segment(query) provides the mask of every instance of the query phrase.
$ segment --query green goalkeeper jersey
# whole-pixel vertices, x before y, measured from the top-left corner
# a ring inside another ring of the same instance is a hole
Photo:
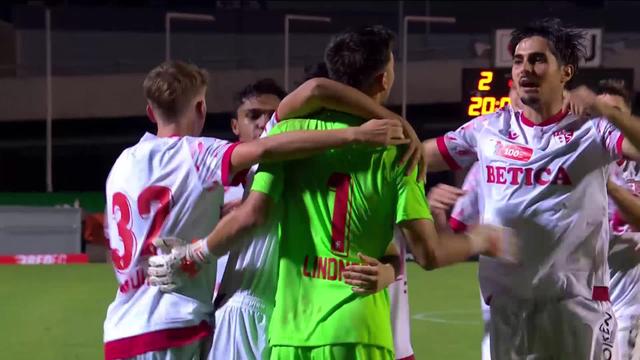
[[[417,219],[432,219],[426,202],[423,183],[417,180],[416,172],[406,177],[403,169],[398,163],[403,153],[395,146],[375,148],[355,144],[301,160],[261,165],[253,183],[252,190],[269,194],[282,211],[278,277],[275,307],[269,330],[270,346],[318,346],[349,343],[371,344],[393,350],[389,301],[386,290],[372,295],[364,296],[355,294],[342,278],[342,273],[347,265],[359,262],[358,252],[377,258],[383,256],[392,239],[394,225],[403,221]],[[270,135],[297,130],[327,130],[359,125],[363,120],[344,113],[324,112],[311,119],[295,119],[282,122],[271,131]]]

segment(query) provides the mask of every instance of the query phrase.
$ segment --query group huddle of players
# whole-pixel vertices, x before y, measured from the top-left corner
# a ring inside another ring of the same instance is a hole
[[[583,56],[580,31],[563,26],[558,19],[545,19],[515,30],[511,37],[513,92],[511,105],[473,120],[439,138],[420,142],[409,122],[383,107],[394,82],[393,33],[379,25],[346,31],[333,37],[325,51],[323,69],[287,96],[272,80],[261,80],[236,95],[237,112],[231,124],[237,143],[201,136],[206,114],[207,73],[196,66],[176,61],[162,63],[148,74],[143,85],[149,119],[157,125],[157,134],[147,134],[120,155],[108,176],[106,227],[119,288],[104,321],[105,359],[412,359],[404,258],[408,247],[421,268],[436,269],[480,255],[479,280],[484,303],[490,307],[490,351],[492,359],[632,359],[638,323],[637,244],[632,228],[640,222],[640,203],[626,187],[636,180],[640,143],[640,120],[631,115],[629,98],[622,85],[608,81],[598,96],[584,86],[568,92],[565,88]],[[441,184],[425,195],[425,172],[470,168],[475,163],[462,190]],[[609,297],[610,266],[613,291]]]

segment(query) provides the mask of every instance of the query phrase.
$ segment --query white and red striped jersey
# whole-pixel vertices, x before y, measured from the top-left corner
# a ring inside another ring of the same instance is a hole
[[[537,125],[518,112],[506,107],[500,111],[476,118],[459,128],[437,139],[438,150],[452,169],[470,165],[478,159],[480,168],[479,195],[482,200],[480,222],[513,228],[521,241],[521,263],[516,265],[481,256],[479,275],[482,292],[488,299],[495,293],[522,298],[548,298],[570,296],[582,296],[599,300],[608,299],[608,281],[607,256],[609,236],[606,185],[608,165],[621,157],[623,135],[604,118],[581,120],[574,116],[560,113]]]
[[[225,270],[222,277],[216,300],[216,304],[223,306],[231,296],[243,296],[247,295],[260,300],[268,306],[273,307],[275,300],[275,294],[277,282],[278,260],[278,214],[269,214],[268,219],[260,228],[253,230],[247,238],[242,240],[243,245],[235,247],[229,252]],[[275,112],[266,125],[261,137],[265,137],[269,132],[279,121]],[[253,177],[259,165],[255,165],[247,175],[244,189],[250,189]]]
[[[634,161],[626,160],[622,160],[611,164],[609,170],[610,178],[615,184],[628,188],[635,196],[640,196],[640,165]],[[622,217],[615,204],[612,199],[609,199],[609,219],[612,233],[615,235],[620,235],[632,231],[630,226]]]
[[[451,216],[449,220],[449,225],[454,232],[464,232],[470,226],[479,223],[480,211],[482,200],[478,194],[478,187],[481,180],[480,167],[478,162],[475,162],[469,170],[463,183],[462,188],[466,193],[458,199],[452,210]]]
[[[211,302],[216,270],[215,260],[208,264],[182,266],[186,279],[174,293],[164,293],[146,283],[144,267],[148,256],[157,252],[150,243],[156,236],[173,236],[185,239],[199,239],[209,234],[219,219],[224,193],[224,185],[230,185],[241,176],[231,179],[229,174],[231,154],[236,144],[212,138],[196,137],[178,137],[162,138],[146,133],[136,145],[123,151],[113,166],[106,184],[108,228],[113,264],[119,287],[114,301],[109,306],[104,326],[105,358],[110,359],[128,358],[142,353],[176,347],[210,335],[213,310]]]

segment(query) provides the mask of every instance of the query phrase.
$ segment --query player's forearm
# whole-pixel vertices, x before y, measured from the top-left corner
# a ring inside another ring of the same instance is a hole
[[[240,238],[251,230],[257,224],[249,218],[243,215],[241,211],[236,210],[221,219],[213,231],[206,238],[207,247],[212,255],[217,256],[221,256],[229,252],[229,250],[234,246],[234,239]]]
[[[428,172],[436,172],[450,170],[448,165],[440,153],[437,146],[436,139],[432,138],[427,140],[423,142],[423,144],[427,159]]]
[[[475,249],[469,236],[465,234],[456,234],[450,231],[439,234],[437,244],[434,249],[434,254],[432,260],[433,264],[433,268],[438,268],[450,265],[464,261],[473,256],[478,255],[479,251]]]
[[[207,237],[206,242],[210,253],[216,256],[221,256],[225,254],[239,243],[239,239],[244,239],[251,231],[265,222],[267,215],[267,209],[271,206],[266,194],[252,191],[242,205],[220,220],[215,228]]]
[[[640,228],[640,198],[636,197],[627,189],[615,184],[609,182],[607,189],[608,193],[617,207],[625,221],[635,228]]]
[[[448,223],[447,215],[445,211],[441,209],[436,209],[432,208],[431,211],[436,229],[439,234],[442,234],[452,232],[452,231]]]
[[[336,81],[324,78],[315,78],[307,81],[282,101],[278,108],[278,114],[282,119],[298,117],[304,115],[326,108],[348,113],[367,119],[375,118],[402,119],[401,117],[383,106],[377,103],[370,97],[358,90],[354,88]]]
[[[318,131],[301,131],[289,132],[267,137],[248,143],[240,144],[232,154],[232,168],[234,172],[248,168],[257,163],[275,161],[283,161],[304,158],[330,149],[337,148],[353,143],[361,141],[357,128],[352,127],[342,129]]]

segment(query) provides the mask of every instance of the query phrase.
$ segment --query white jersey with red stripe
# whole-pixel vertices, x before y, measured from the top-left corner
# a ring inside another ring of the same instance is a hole
[[[452,210],[451,216],[448,223],[454,232],[462,232],[472,225],[478,224],[480,216],[482,203],[479,193],[478,187],[481,180],[481,176],[479,163],[475,162],[469,170],[462,185],[462,189],[466,193],[458,199]]]
[[[113,166],[106,184],[108,219],[107,223],[114,269],[119,286],[115,299],[108,308],[104,328],[105,354],[106,358],[127,358],[138,354],[184,345],[190,341],[210,335],[213,310],[211,302],[216,270],[215,261],[203,265],[185,264],[182,269],[188,279],[174,293],[161,293],[158,287],[147,286],[144,269],[148,256],[157,251],[149,242],[156,236],[173,236],[185,239],[196,239],[204,237],[213,229],[219,219],[224,193],[224,185],[231,185],[229,170],[231,155],[236,144],[212,138],[196,137],[178,137],[162,138],[146,133],[136,145],[123,151]]]
[[[609,236],[606,189],[607,165],[621,157],[623,136],[620,131],[603,118],[581,120],[574,116],[561,113],[537,125],[518,112],[508,108],[477,118],[437,139],[438,149],[450,167],[469,166],[478,159],[481,172],[478,195],[483,199],[480,222],[513,228],[521,242],[521,263],[517,265],[509,264],[491,258],[481,257],[479,275],[482,292],[487,297],[500,294],[526,299],[581,296],[598,300],[609,299],[605,288],[608,284],[607,256]]]
[[[232,295],[247,295],[263,301],[268,305],[272,307],[275,300],[275,294],[278,264],[277,260],[278,242],[278,228],[277,221],[269,220],[258,229],[254,230],[250,236],[243,240],[246,244],[234,248],[230,251],[216,300],[216,304],[224,305]],[[275,112],[266,125],[261,137],[265,137],[268,133],[279,122]],[[256,164],[248,174],[245,185],[245,189],[250,189],[253,176],[258,168]],[[269,219],[276,219],[278,214],[270,214]]]
[[[394,243],[397,247],[399,251],[401,260],[400,267],[400,272],[393,283],[389,285],[388,290],[390,300],[391,314],[391,319],[394,342],[394,351],[396,359],[402,359],[404,360],[413,359],[414,352],[411,344],[410,325],[410,314],[406,268],[406,261],[407,247],[405,238],[400,230],[397,227],[394,232]]]

